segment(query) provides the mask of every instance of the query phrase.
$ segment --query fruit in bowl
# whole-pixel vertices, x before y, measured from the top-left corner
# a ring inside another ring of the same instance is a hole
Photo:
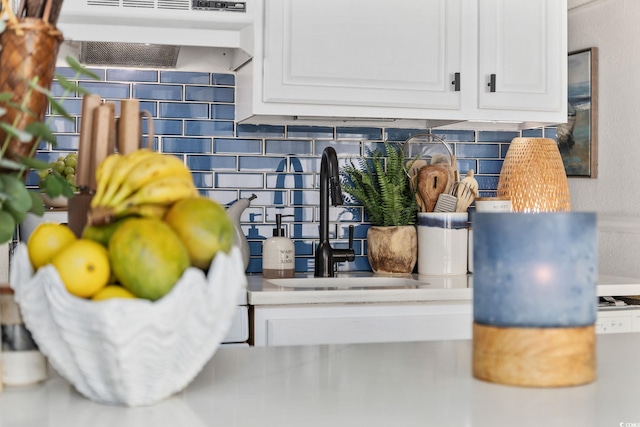
[[[238,248],[217,252],[206,272],[189,264],[188,254],[177,236],[166,223],[157,218],[143,218],[131,217],[114,224],[115,232],[102,243],[68,234],[66,225],[45,223],[33,232],[27,245],[19,245],[11,269],[11,285],[27,326],[43,354],[47,357],[58,373],[66,379],[83,395],[97,402],[135,406],[153,404],[181,390],[189,384],[216,351],[230,327],[239,297],[246,285],[242,255]],[[171,269],[172,279],[158,288],[159,281],[167,270],[167,263],[176,263],[176,269]],[[171,243],[159,242],[161,232]],[[180,252],[178,262],[174,259],[176,250]],[[155,254],[141,253],[150,249],[155,250]]]
[[[118,290],[105,300],[104,293],[113,293],[112,285],[107,285],[90,300],[72,295],[65,287],[57,270],[51,263],[33,272],[25,245],[20,244],[16,249],[10,282],[25,322],[40,350],[59,374],[73,385],[76,390],[87,398],[101,403],[137,406],[154,404],[184,389],[195,377],[216,351],[230,327],[240,296],[246,286],[242,256],[238,248],[232,248],[229,254],[221,252],[216,255],[206,276],[202,270],[192,267],[187,268],[168,294],[156,301],[133,297],[125,291]]]
[[[235,231],[224,209],[215,202],[199,196],[186,166],[173,158],[150,152],[134,152],[139,161],[134,165],[129,155],[109,155],[96,172],[98,185],[88,224],[79,240],[70,233],[66,225],[42,225],[32,233],[27,244],[18,245],[11,268],[10,282],[26,325],[41,351],[60,375],[67,379],[82,395],[99,402],[135,406],[152,404],[182,390],[194,378],[215,352],[231,324],[239,299],[246,285],[244,262],[238,247],[231,247]],[[209,243],[202,257],[191,257],[188,248],[198,248],[198,234],[206,232]],[[192,208],[176,210],[167,222],[164,218],[174,205]],[[194,216],[189,213],[191,209],[202,210]],[[110,171],[104,165],[118,166]]]
[[[40,179],[39,185],[42,189],[42,184],[46,176],[55,173],[59,174],[70,186],[74,193],[78,193],[78,188],[76,184],[77,152],[70,153],[65,156],[60,156],[56,161],[50,162],[50,168],[38,171],[38,175]],[[63,195],[52,197],[48,196],[45,192],[41,192],[41,196],[46,206],[56,208],[68,207],[68,198]]]
[[[41,193],[40,195],[45,205],[46,206],[52,208],[64,208],[68,207],[68,203],[69,199],[65,196],[61,195],[53,198],[49,196],[45,193]]]

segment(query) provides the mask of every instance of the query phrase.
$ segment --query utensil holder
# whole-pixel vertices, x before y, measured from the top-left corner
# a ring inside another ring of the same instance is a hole
[[[432,212],[428,213],[418,213],[418,273],[422,275],[465,275],[467,271],[468,233],[468,214],[451,212],[441,213]]]

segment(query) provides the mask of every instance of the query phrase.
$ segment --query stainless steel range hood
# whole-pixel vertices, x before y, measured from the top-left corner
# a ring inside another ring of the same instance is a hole
[[[216,49],[225,49],[231,52],[228,59],[230,69],[236,68],[251,57],[253,49],[253,27],[254,17],[252,0],[238,2],[226,1],[192,0],[65,0],[58,22],[58,26],[67,42],[83,42],[82,50],[91,49],[89,56],[107,52],[114,65],[125,63],[127,57],[136,56],[135,49],[143,49],[147,45],[174,47],[176,54],[185,48]],[[122,52],[122,60],[116,56]],[[145,64],[131,64],[141,66]]]

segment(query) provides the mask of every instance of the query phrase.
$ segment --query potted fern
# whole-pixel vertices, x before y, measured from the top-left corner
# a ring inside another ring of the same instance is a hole
[[[413,271],[417,258],[417,234],[415,225],[418,209],[414,191],[411,187],[406,171],[410,168],[412,160],[407,166],[402,149],[385,141],[383,149],[368,153],[368,157],[360,158],[357,165],[352,161],[342,169],[342,189],[348,195],[347,199],[363,206],[372,225],[367,231],[367,256],[373,272],[377,274],[409,274]]]

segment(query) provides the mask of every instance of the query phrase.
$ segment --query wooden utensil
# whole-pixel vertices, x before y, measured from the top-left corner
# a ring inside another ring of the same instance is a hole
[[[139,149],[140,145],[141,130],[140,121],[139,100],[135,99],[124,99],[120,101],[120,115],[117,127],[117,144],[119,153],[125,155]]]
[[[117,145],[119,154],[127,154],[146,146],[147,148],[152,149],[154,136],[153,121],[151,114],[147,111],[140,111],[140,102],[136,99],[124,99],[120,101],[120,115],[117,126]],[[148,131],[145,145],[142,136],[142,122],[143,118],[147,118],[147,123]]]
[[[92,141],[93,139],[91,162],[91,174],[92,176],[90,189],[93,193],[97,187],[96,178],[96,171],[101,162],[110,154],[114,152],[116,139],[115,132],[115,103],[109,102],[99,106],[94,111],[94,121],[92,131]]]
[[[63,0],[50,0],[51,5],[49,11],[48,17],[45,11],[44,22],[48,22],[52,25],[56,27],[59,16],[61,8],[62,8]]]
[[[25,15],[27,17],[37,18],[39,19],[43,17],[44,8],[45,6],[45,0],[26,0]]]
[[[424,208],[423,212],[433,212],[439,195],[444,192],[445,192],[448,187],[451,173],[451,169],[449,165],[438,164],[436,165],[428,165],[423,167],[418,171],[417,180],[417,191],[422,199],[424,204]]]
[[[458,199],[458,203],[456,207],[456,212],[466,212],[471,203],[477,198],[479,185],[477,181],[474,177],[474,170],[469,170],[466,175],[461,181],[456,183],[454,194]]]
[[[420,159],[418,159],[414,161],[413,160],[407,161],[405,166],[406,166],[408,176],[411,178],[415,176],[422,167],[427,165],[427,161]]]
[[[89,155],[84,154],[82,158],[85,162],[83,173],[83,179],[87,179],[87,184],[69,202],[69,227],[79,238],[86,224],[91,201],[96,187],[96,170],[99,164],[110,154],[114,152],[115,136],[115,103],[104,103],[87,112],[91,117],[90,129],[85,127],[85,132],[91,135],[87,139],[85,134],[81,139],[86,145],[79,146],[78,167],[81,163],[80,151],[88,151]],[[83,116],[84,123],[88,116]]]
[[[81,122],[79,138],[78,159],[76,174],[76,185],[81,189],[87,189],[91,186],[92,150],[92,131],[94,118],[93,113],[96,108],[100,105],[101,99],[99,95],[92,94],[83,96],[81,115]]]

